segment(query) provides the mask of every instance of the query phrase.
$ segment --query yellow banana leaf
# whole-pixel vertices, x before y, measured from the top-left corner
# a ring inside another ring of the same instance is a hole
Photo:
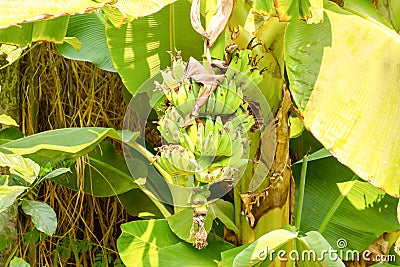
[[[287,34],[297,34],[296,42],[290,43],[297,46],[305,60],[310,51],[318,45],[318,37],[329,34],[329,41],[324,43],[320,57],[313,61],[315,66],[296,69],[296,65],[288,66],[289,78],[293,81],[298,81],[303,72],[304,77],[302,82],[293,83],[293,89],[303,94],[298,99],[297,103],[303,111],[305,124],[315,137],[343,163],[353,170],[358,176],[395,197],[400,197],[400,121],[398,117],[400,109],[400,37],[396,32],[373,20],[355,15],[341,9],[334,4],[328,3],[325,9],[325,16],[330,27],[318,26],[320,30],[308,31],[304,22],[291,22],[299,24],[295,27],[289,27]],[[308,90],[304,87],[311,84]],[[315,35],[310,38],[309,33]],[[287,51],[294,51],[287,47]],[[297,59],[302,60],[299,55]]]

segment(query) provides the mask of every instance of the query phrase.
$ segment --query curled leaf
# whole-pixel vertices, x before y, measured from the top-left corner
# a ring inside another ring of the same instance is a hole
[[[195,0],[192,2],[191,13],[191,22],[193,27],[198,33],[202,35],[208,47],[212,47],[215,42],[226,26],[233,9],[233,0],[222,0],[218,1],[216,13],[214,14],[210,20],[207,30],[204,29],[201,23],[200,16],[200,0]]]

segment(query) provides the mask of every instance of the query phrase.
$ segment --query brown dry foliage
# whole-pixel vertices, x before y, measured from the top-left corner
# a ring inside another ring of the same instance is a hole
[[[123,84],[118,74],[102,71],[91,63],[69,60],[62,57],[52,44],[41,44],[30,51],[21,61],[21,69],[20,76],[21,80],[22,110],[21,127],[23,132],[29,135],[34,133],[57,128],[94,126],[113,127],[117,129],[121,129],[126,106],[123,97]],[[74,191],[46,180],[37,191],[37,200],[47,202],[56,212],[58,220],[58,226],[56,234],[52,237],[47,237],[36,243],[29,245],[24,242],[24,233],[31,231],[34,227],[30,221],[21,216],[19,221],[20,245],[16,255],[28,261],[34,266],[94,266],[96,253],[109,254],[114,259],[118,257],[116,245],[117,238],[120,234],[120,225],[128,221],[129,216],[116,198],[95,198],[80,191]],[[70,257],[64,256],[55,249],[65,238],[90,241],[92,249],[85,253],[73,253],[77,246],[74,242],[70,243],[67,249],[71,250]]]

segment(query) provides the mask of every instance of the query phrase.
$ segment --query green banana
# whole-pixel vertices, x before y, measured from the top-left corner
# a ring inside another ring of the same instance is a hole
[[[216,145],[214,142],[213,134],[211,131],[208,136],[203,140],[202,150],[199,152],[201,152],[201,156],[215,157],[217,151],[216,150]]]
[[[194,154],[187,149],[179,145],[166,145],[159,148],[160,154],[157,160],[160,166],[173,176],[180,175],[191,175],[201,170],[201,166],[197,162],[195,158]]]

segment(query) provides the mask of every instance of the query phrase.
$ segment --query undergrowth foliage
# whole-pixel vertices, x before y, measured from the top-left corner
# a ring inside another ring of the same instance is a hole
[[[29,135],[47,130],[69,127],[101,126],[105,127],[122,128],[123,115],[126,108],[123,98],[123,85],[118,75],[98,69],[93,64],[65,59],[55,50],[54,45],[48,44],[42,44],[36,47],[21,60],[21,78],[22,112],[21,127],[23,132]],[[129,216],[116,197],[96,198],[86,194],[82,191],[75,191],[49,181],[45,181],[36,192],[38,200],[48,203],[56,212],[59,221],[56,234],[46,238],[35,229],[31,222],[21,215],[18,222],[19,242],[19,249],[16,255],[40,266],[62,266],[68,264],[90,266],[123,266],[117,254],[116,241],[120,233],[120,225],[128,221]],[[88,163],[84,157],[78,161],[83,168]],[[78,177],[82,184],[83,174]]]

